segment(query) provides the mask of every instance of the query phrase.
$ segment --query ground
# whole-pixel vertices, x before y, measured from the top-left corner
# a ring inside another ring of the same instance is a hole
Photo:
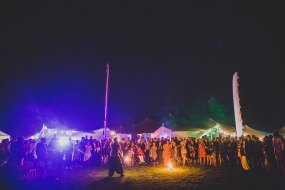
[[[276,175],[272,175],[265,172],[257,172],[255,171],[245,172],[239,169],[233,168],[222,168],[193,166],[181,167],[175,167],[171,170],[161,166],[139,166],[141,167],[125,168],[125,176],[121,177],[115,174],[112,178],[107,177],[108,172],[106,168],[99,168],[79,169],[55,171],[51,172],[47,179],[39,181],[29,182],[15,182],[16,189],[35,189],[42,190],[46,189],[50,190],[61,189],[102,189],[106,190],[113,189],[117,190],[122,189],[174,189],[200,189],[204,190],[209,189],[226,189],[231,190],[235,189],[242,190],[244,189],[259,190],[267,189],[266,190],[284,189],[284,176]]]

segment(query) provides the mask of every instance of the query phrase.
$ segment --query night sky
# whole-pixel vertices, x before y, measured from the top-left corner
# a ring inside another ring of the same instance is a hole
[[[11,134],[21,133],[26,134],[39,130],[42,123],[53,123],[80,130],[92,130],[103,126],[105,82],[105,64],[110,63],[110,79],[108,125],[112,128],[137,122],[147,116],[163,122],[171,114],[177,119],[188,118],[189,125],[199,119],[214,117],[209,108],[209,102],[215,102],[223,107],[227,123],[233,124],[232,79],[234,72],[239,72],[240,96],[244,123],[254,128],[270,131],[285,125],[285,94],[284,87],[285,81],[283,65],[284,61],[284,17],[281,5],[257,4],[238,4],[237,1],[211,2],[180,4],[146,4],[119,4],[30,4],[26,2],[22,4],[2,6],[1,16],[0,61],[0,129]]]

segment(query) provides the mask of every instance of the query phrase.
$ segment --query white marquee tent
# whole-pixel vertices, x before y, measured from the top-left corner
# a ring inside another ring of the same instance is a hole
[[[162,124],[162,126],[155,131],[155,132],[151,134],[151,138],[161,138],[161,137],[169,139],[172,138],[172,130],[171,130],[167,128]]]
[[[11,136],[7,134],[2,131],[0,131],[0,142],[2,142],[2,140],[7,139],[11,138],[9,137]]]
[[[267,136],[271,134],[271,133],[263,131],[257,130],[254,129],[246,125],[245,125],[243,130],[244,136],[249,135],[253,135],[261,139],[262,138],[265,136]]]
[[[47,143],[51,142],[50,141],[54,136],[55,135],[59,138],[67,138],[71,137],[72,140],[81,140],[82,137],[86,137],[86,136],[90,137],[95,135],[92,133],[80,131],[64,129],[54,128],[49,128],[46,126],[44,124],[40,132],[27,138],[27,139],[31,139],[40,140],[41,138],[45,138],[47,139]]]
[[[181,138],[185,138],[192,137],[198,138],[207,130],[196,128],[191,129],[186,131],[173,131],[172,136],[173,134],[173,137]]]

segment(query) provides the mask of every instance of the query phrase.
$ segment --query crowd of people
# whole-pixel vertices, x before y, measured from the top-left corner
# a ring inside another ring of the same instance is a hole
[[[226,137],[218,137],[210,139],[206,136],[197,139],[193,137],[185,138],[173,138],[169,139],[159,138],[119,139],[118,144],[119,144],[118,151],[119,157],[124,167],[132,167],[138,165],[163,165],[167,166],[170,162],[173,165],[183,165],[181,166],[191,165],[231,167],[239,167],[245,170],[266,170],[270,172],[279,172],[285,174],[285,140],[281,135],[276,132],[272,135],[266,136],[261,140],[257,137],[248,135],[240,138]],[[62,143],[60,139],[55,136],[47,143],[47,139],[41,138],[39,143],[31,139],[25,140],[21,137],[13,140],[5,139],[0,145],[0,165],[1,171],[12,171],[15,173],[24,175],[29,170],[35,168],[44,176],[46,172],[53,168],[63,168],[67,169],[98,166],[107,166],[112,153],[111,147],[113,139],[103,140],[97,140],[92,138],[82,137],[81,141],[78,140],[74,142],[70,139]]]

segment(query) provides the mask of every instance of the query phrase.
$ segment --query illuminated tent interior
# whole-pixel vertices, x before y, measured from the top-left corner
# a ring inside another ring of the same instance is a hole
[[[0,131],[0,142],[2,142],[2,140],[7,139],[11,138],[9,137],[11,136],[7,134],[2,131]]]
[[[198,138],[207,130],[202,129],[195,128],[185,131],[173,131],[172,133],[173,137],[181,138],[185,138],[192,137]]]
[[[169,139],[172,138],[172,130],[169,129],[164,126],[164,124],[162,124],[162,126],[155,131],[155,132],[151,134],[151,138],[161,138],[161,137]]]
[[[46,126],[44,124],[40,132],[27,138],[28,139],[34,139],[38,141],[39,140],[42,138],[46,138],[48,144],[50,141],[54,136],[55,135],[59,138],[67,138],[71,137],[72,140],[81,140],[81,138],[86,136],[90,137],[95,135],[92,133],[84,132],[82,131],[70,130],[55,128],[49,128]]]

